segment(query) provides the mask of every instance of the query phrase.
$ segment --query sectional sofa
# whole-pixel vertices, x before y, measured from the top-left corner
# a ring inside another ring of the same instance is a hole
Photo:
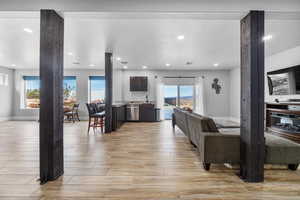
[[[240,138],[239,131],[235,132],[223,132],[218,129],[213,119],[183,110],[175,107],[173,117],[173,128],[176,126],[180,128],[187,137],[193,146],[197,148],[202,163],[205,170],[209,170],[212,163],[219,164],[223,163],[238,164],[240,163]],[[265,164],[280,164],[287,165],[290,170],[296,170],[300,162],[300,145],[292,141],[267,133],[265,133]]]

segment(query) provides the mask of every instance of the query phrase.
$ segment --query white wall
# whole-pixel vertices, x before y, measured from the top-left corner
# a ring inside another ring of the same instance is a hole
[[[274,95],[270,96],[269,94],[269,90],[267,82],[266,75],[267,72],[298,65],[300,65],[300,46],[294,48],[286,50],[268,57],[265,60],[265,101],[268,102],[273,102],[276,98],[280,100],[281,101],[285,101],[292,98],[296,99],[300,99],[300,95]],[[240,113],[240,86],[241,88],[240,81],[240,68],[237,68],[230,71],[230,116],[234,119],[239,119]]]
[[[203,84],[205,100],[203,100],[205,103],[204,107],[207,115],[215,117],[228,117],[230,114],[230,109],[228,105],[230,96],[230,89],[229,72],[228,70],[210,71],[157,71],[143,70],[145,71],[129,70],[124,71],[118,70],[114,70],[114,77],[113,86],[114,90],[113,95],[113,101],[116,102],[145,101],[145,95],[147,94],[150,100],[157,104],[157,85],[158,81],[165,76],[191,76],[200,77],[204,76]],[[16,70],[15,75],[15,97],[13,115],[13,119],[18,120],[37,120],[39,109],[26,109],[22,108],[22,102],[24,90],[23,81],[23,76],[34,75],[39,75],[39,72],[34,70]],[[104,70],[66,70],[64,73],[65,76],[76,76],[77,84],[77,100],[80,104],[80,109],[79,111],[82,118],[86,118],[87,114],[85,103],[88,102],[88,77],[92,75],[104,75]],[[147,93],[143,92],[130,92],[129,77],[132,76],[148,76],[149,89]],[[219,78],[219,83],[222,87],[221,92],[218,96],[211,87],[214,78]],[[202,99],[198,99],[197,101],[202,101]]]
[[[9,76],[5,76],[8,78],[7,83],[8,84],[1,84],[0,87],[0,121],[7,120],[11,119],[12,113],[13,103],[13,98],[14,78],[13,73],[14,75],[14,70],[1,67],[0,68],[0,74],[7,75]]]
[[[23,75],[24,76],[34,75],[39,76],[39,72],[36,70],[15,70],[15,97],[13,115],[14,120],[38,120],[39,109],[26,109],[22,108],[22,100],[24,97]],[[104,76],[104,70],[80,70],[64,70],[64,76],[76,76],[76,80],[77,86],[76,95],[78,103],[80,103],[79,113],[82,118],[87,118],[87,112],[85,104],[89,101],[89,86],[88,84],[89,76]],[[121,101],[123,96],[117,91],[114,95],[116,100]],[[116,80],[116,86],[113,87],[119,87],[120,82]]]
[[[158,13],[163,12],[179,12],[177,13],[185,12],[189,13],[203,11],[201,12],[211,11],[215,12],[218,11],[222,13],[239,12],[247,12],[250,10],[260,10],[284,12],[291,11],[295,12],[300,10],[299,0],[290,0],[286,1],[280,0],[253,0],[249,1],[241,0],[212,0],[208,1],[182,0],[161,0],[157,1],[137,0],[91,0],[87,1],[79,0],[51,0],[53,1],[45,0],[27,0],[26,3],[19,3],[23,1],[13,0],[0,0],[0,11],[37,11],[41,8],[49,8],[61,11],[78,12],[118,12],[148,12],[150,11]]]
[[[235,121],[239,122],[240,120],[240,93],[241,83],[240,76],[241,78],[240,72],[240,68],[235,68],[231,70],[230,71],[230,111],[230,116],[233,121]]]
[[[113,103],[122,103],[123,101],[123,90],[122,86],[123,82],[123,71],[121,70],[113,70]]]
[[[229,91],[230,91],[229,70],[216,70],[208,71],[210,70],[192,71],[184,70],[164,71],[151,71],[147,70],[141,71],[131,70],[127,70],[123,72],[123,98],[125,102],[134,101],[144,101],[146,93],[149,97],[149,101],[153,101],[158,105],[160,104],[156,102],[157,97],[155,96],[159,93],[156,88],[157,81],[166,76],[190,76],[199,77],[204,76],[203,84],[204,84],[205,103],[204,107],[207,115],[215,117],[229,117],[229,100],[230,96]],[[149,84],[149,92],[130,92],[129,83],[129,76],[148,76]],[[216,94],[211,85],[214,78],[219,78],[219,83],[222,88],[220,94]],[[200,101],[203,99],[198,99],[195,101]]]
[[[156,78],[155,80],[156,73],[153,71],[152,71],[144,70],[146,71],[138,70],[133,71],[129,70],[125,70],[127,71],[123,71],[123,80],[122,78],[123,83],[122,85],[123,99],[125,102],[136,101],[145,101],[146,99],[146,95],[148,95],[149,101],[156,101]],[[147,76],[148,78],[148,92],[130,92],[130,82],[129,80],[131,76]]]
[[[291,67],[298,65],[300,65],[300,46],[297,46],[297,47],[275,54],[265,59],[265,71],[267,74],[267,72],[276,70],[284,68]],[[274,95],[270,96],[269,94],[269,90],[267,82],[267,79],[265,79],[265,97],[266,101],[273,101],[277,98],[281,101],[285,101],[289,99],[300,99],[300,95],[284,95],[278,96],[280,95]]]

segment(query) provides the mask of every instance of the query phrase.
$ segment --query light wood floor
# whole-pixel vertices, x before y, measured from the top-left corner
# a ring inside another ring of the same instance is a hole
[[[133,200],[137,199],[166,200],[180,199],[189,200],[195,199],[224,200],[249,199],[288,200],[300,199],[300,171],[294,172],[286,170],[266,170],[266,183],[254,184],[246,184],[235,175],[236,171],[227,168],[222,165],[212,165],[211,171],[207,172],[203,170],[195,152],[187,140],[179,130],[173,133],[169,121],[159,123],[127,123],[117,132],[110,135],[94,134],[86,135],[87,123],[83,122],[72,124],[65,124],[65,175],[57,181],[41,186],[37,181],[39,169],[38,154],[38,122],[0,122],[0,199],[18,199],[22,200],[33,199],[72,199],[90,200],[94,199],[111,200]]]

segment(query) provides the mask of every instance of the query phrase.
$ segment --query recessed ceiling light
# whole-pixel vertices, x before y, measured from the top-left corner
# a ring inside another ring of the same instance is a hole
[[[95,64],[90,64],[89,67],[95,67]]]
[[[168,62],[166,65],[167,67],[171,66]]]
[[[186,37],[184,35],[180,35],[178,36],[177,37],[178,40],[182,40]]]
[[[127,66],[123,66],[123,69],[128,69],[128,67]]]
[[[16,67],[16,64],[11,64],[11,67]]]
[[[219,66],[219,63],[216,63],[212,66],[217,67]]]
[[[142,66],[143,69],[147,69],[147,66],[143,65],[145,66]]]
[[[119,57],[117,57],[116,60],[119,61],[122,59]]]
[[[274,37],[271,35],[266,35],[263,37],[263,41],[267,41],[272,39]]]
[[[24,28],[23,30],[28,33],[33,33],[33,31],[29,28]]]
[[[66,53],[70,56],[73,56],[73,53],[71,52]]]

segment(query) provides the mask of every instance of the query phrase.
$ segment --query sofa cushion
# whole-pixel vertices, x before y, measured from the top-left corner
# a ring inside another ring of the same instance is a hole
[[[266,143],[266,148],[265,163],[270,164],[296,164],[300,163],[300,144],[298,144],[294,142],[284,138],[277,136],[271,134],[265,133]]]
[[[200,144],[198,149],[199,151],[201,160],[206,163],[227,163],[236,164],[240,162],[240,137],[237,135],[224,135],[220,133],[212,132],[203,132],[200,137]]]
[[[189,137],[189,132],[187,122],[187,113],[189,113],[179,108],[174,108],[175,122],[176,124],[187,137]]]
[[[207,132],[219,132],[217,127],[213,119],[206,117],[202,117],[201,123],[202,125],[202,131]]]
[[[202,116],[193,114],[194,113],[187,113],[187,124],[189,131],[189,140],[196,146],[198,146],[198,143],[200,139],[200,135],[202,128],[202,124],[201,122]]]

